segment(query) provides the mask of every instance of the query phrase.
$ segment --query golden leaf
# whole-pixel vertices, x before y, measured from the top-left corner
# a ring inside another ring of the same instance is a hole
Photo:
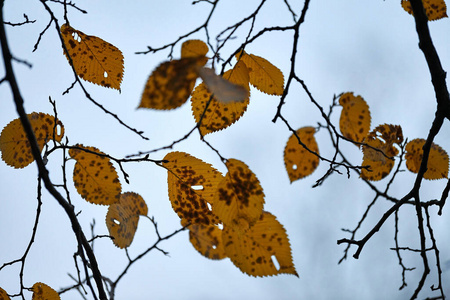
[[[207,58],[205,57],[209,50],[208,46],[202,41],[200,40],[188,40],[184,42],[183,43],[181,49],[181,58],[194,57],[203,57],[203,62],[202,66],[206,64],[207,60]]]
[[[210,225],[219,223],[218,218],[211,211],[213,204],[214,195],[217,189],[217,186],[223,178],[222,174],[215,169],[209,164],[184,152],[170,152],[163,158],[169,162],[162,164],[168,171],[168,188],[169,196],[173,209],[183,221],[192,224]]]
[[[73,66],[79,77],[87,81],[106,87],[116,89],[120,91],[120,86],[122,81],[124,69],[124,58],[122,52],[115,46],[95,36],[90,36],[73,28],[67,24],[61,26],[62,36],[69,55],[72,60]]]
[[[33,300],[59,300],[60,298],[59,294],[57,292],[47,285],[43,283],[37,282],[32,287],[33,292],[32,299]]]
[[[284,90],[284,77],[282,72],[276,67],[264,58],[252,54],[248,54],[242,51],[236,54],[236,58],[243,61],[247,67],[249,71],[250,83],[254,86],[260,91],[270,95],[282,95]]]
[[[8,295],[5,290],[0,287],[0,300],[11,300],[9,296]]]
[[[229,159],[226,164],[228,172],[223,180],[219,184],[215,195],[212,209],[214,214],[217,215],[224,225],[237,228],[241,231],[246,231],[249,227],[253,226],[262,214],[264,202],[264,195],[263,190],[255,174],[249,169],[247,165],[240,161],[235,159]]]
[[[429,21],[432,21],[448,17],[447,14],[446,4],[445,4],[444,0],[422,0],[423,5],[427,16]],[[410,14],[413,15],[413,13],[410,2],[409,0],[401,0],[401,4],[404,10]]]
[[[193,224],[188,226],[189,232],[189,238],[191,243],[198,252],[202,255],[210,259],[215,260],[219,260],[223,259],[227,257],[225,253],[224,246],[222,239],[222,230],[216,225],[209,225]]]
[[[424,174],[423,178],[430,180],[440,179],[444,178],[448,178],[449,157],[445,150],[436,144],[432,143],[429,155],[427,166],[427,170]],[[407,143],[405,148],[406,152],[405,157],[406,161],[406,165],[409,170],[414,173],[418,173],[420,166],[422,162],[423,154],[423,147],[426,141],[423,139],[414,139]]]
[[[163,110],[173,109],[178,107],[185,103],[189,97],[195,85],[195,81],[199,75],[198,70],[203,64],[203,57],[189,57],[178,60],[167,61],[161,64],[154,70],[148,79],[143,92],[140,103],[138,108],[147,108]]]
[[[223,236],[223,242],[225,246],[225,252],[234,264],[243,272],[252,276],[270,276],[284,273],[298,276],[293,263],[289,239],[283,226],[277,221],[276,217],[268,212],[263,212],[254,226],[244,233],[224,225]]]
[[[362,142],[367,135],[370,129],[371,117],[368,105],[361,96],[354,96],[352,92],[349,92],[342,94],[339,100],[340,105],[343,107],[340,118],[340,131],[342,132],[343,136],[353,141]]]
[[[205,112],[206,105],[211,98],[211,94],[206,87],[204,82],[196,87],[192,95],[192,111],[196,121],[199,122],[202,115],[204,113],[200,128],[202,135],[221,130],[228,127],[238,120],[245,112],[249,103],[249,96],[241,102],[237,101],[233,101],[226,103],[218,101],[216,97],[213,98],[210,103],[207,110]],[[248,70],[243,62],[238,62],[232,70],[228,70],[222,77],[233,83],[244,87],[248,94],[250,90]]]
[[[119,202],[110,205],[106,216],[106,224],[110,235],[114,237],[113,242],[118,248],[127,248],[132,242],[138,225],[139,215],[147,215],[148,209],[144,199],[138,194],[132,192],[129,192],[121,194]]]
[[[370,165],[370,170],[362,169],[361,174],[361,178],[373,181],[377,181],[386,177],[392,169],[394,165],[393,157],[398,154],[398,150],[392,144],[396,144],[400,145],[403,141],[403,136],[401,127],[398,125],[383,124],[378,126],[371,132],[369,134],[363,142],[370,146],[363,146],[363,166]],[[381,151],[374,150],[376,149]]]
[[[73,178],[76,189],[83,199],[93,204],[108,205],[115,203],[119,200],[121,191],[121,186],[118,175],[109,158],[105,157],[103,152],[99,151],[97,148],[80,145],[74,146],[80,148],[93,152],[92,153],[79,149],[73,148],[69,150],[69,155],[77,161],[74,167]]]
[[[2,153],[2,158],[6,164],[15,168],[24,168],[34,161],[34,159],[29,142],[19,117],[4,127],[0,135],[0,149]],[[58,120],[55,127],[55,120],[53,116],[43,113],[34,112],[27,115],[35,135],[40,151],[44,148],[45,143],[54,139],[56,142],[60,142],[64,134],[64,127],[60,120]]]
[[[319,164],[319,157],[305,149],[298,141],[297,137],[293,133],[288,140],[284,152],[284,159],[285,167],[291,183],[299,179],[303,178],[312,174]],[[317,143],[314,137],[315,129],[314,127],[303,127],[295,131],[300,140],[307,148],[319,155],[319,151]]]

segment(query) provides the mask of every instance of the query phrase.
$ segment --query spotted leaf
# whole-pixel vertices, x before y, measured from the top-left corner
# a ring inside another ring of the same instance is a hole
[[[7,164],[15,168],[24,168],[34,161],[29,142],[19,118],[17,118],[4,127],[0,135],[0,149],[2,153],[2,160]],[[57,120],[55,127],[55,119],[53,116],[43,113],[34,112],[27,115],[35,135],[40,151],[44,148],[45,143],[54,139],[56,142],[60,142],[64,134],[64,127],[60,120]]]
[[[194,87],[196,79],[199,75],[197,70],[204,65],[204,57],[186,57],[179,60],[174,60],[165,62],[158,66],[152,73],[148,79],[143,92],[140,103],[138,108],[148,108],[162,110],[174,109],[185,103],[189,97]]]
[[[429,21],[432,21],[448,17],[447,14],[447,9],[444,0],[422,0],[423,6],[424,6],[425,12]],[[411,4],[409,0],[401,0],[401,4],[404,10],[408,12],[409,14],[413,15],[413,10],[412,12]]]
[[[102,86],[119,90],[122,81],[124,70],[124,58],[122,52],[115,46],[95,36],[90,36],[73,28],[69,24],[65,24],[60,27],[63,39],[74,68],[79,77],[85,80]],[[70,62],[69,58],[65,52],[66,56]]]
[[[432,143],[429,155],[427,166],[427,170],[424,174],[424,178],[430,180],[448,178],[449,157],[445,150],[436,144]],[[407,169],[414,173],[418,173],[420,166],[422,162],[423,154],[423,147],[426,141],[423,139],[414,139],[407,143],[405,148],[406,152],[405,156]]]
[[[219,223],[219,219],[212,212],[213,200],[218,184],[223,178],[222,174],[215,169],[209,164],[184,152],[170,152],[163,159],[169,161],[162,164],[168,171],[168,188],[169,196],[173,209],[184,222],[194,224],[210,225]]]
[[[83,199],[93,204],[108,205],[115,203],[119,200],[121,191],[121,185],[116,171],[109,158],[105,156],[105,154],[96,148],[80,145],[76,145],[75,148],[69,149],[69,155],[76,160],[73,173],[73,178],[76,189]]]
[[[302,127],[296,131],[297,137],[293,133],[289,138],[284,151],[284,157],[285,167],[291,183],[297,180],[308,176],[313,173],[319,164],[319,156],[318,158],[319,151],[317,143],[314,137],[315,129],[314,127]],[[298,138],[310,150],[310,152],[304,146],[299,143]],[[317,154],[310,153],[311,151]]]
[[[401,127],[398,125],[383,124],[378,126],[372,131],[369,134],[364,141],[368,146],[364,145],[363,148],[363,166],[370,166],[370,170],[364,169],[361,172],[361,178],[373,181],[377,181],[386,177],[392,169],[394,165],[393,157],[398,154],[398,149],[394,147],[394,144],[400,145],[403,141],[403,136]]]
[[[367,135],[369,133],[371,121],[371,117],[368,105],[361,96],[354,96],[352,92],[349,92],[342,94],[339,100],[340,105],[343,107],[340,118],[340,130],[344,137],[356,142],[361,143]]]
[[[209,225],[193,224],[188,226],[189,232],[189,238],[191,243],[198,252],[202,255],[210,259],[215,260],[220,260],[226,258],[226,256],[222,239],[222,230],[216,225]]]
[[[225,252],[234,264],[243,272],[252,276],[270,276],[284,273],[298,276],[293,263],[290,244],[288,237],[284,228],[273,215],[268,212],[263,212],[256,223],[245,233],[225,225],[223,232],[223,242],[225,246]]]
[[[131,245],[138,225],[139,215],[147,215],[148,209],[144,199],[138,194],[131,192],[122,193],[119,201],[110,205],[106,217],[106,224],[109,232],[113,238],[113,243],[120,248],[125,248]]]
[[[10,300],[10,297],[8,295],[5,290],[0,287],[0,300]]]
[[[254,225],[261,215],[263,210],[264,200],[264,193],[259,181],[254,173],[249,169],[247,165],[240,161],[235,159],[229,159],[226,164],[228,172],[223,180],[218,185],[213,204],[213,213],[218,216],[224,225],[235,228],[244,232],[250,227]]]
[[[32,300],[59,300],[60,298],[59,294],[53,289],[44,283],[38,282],[32,286],[33,295],[32,296]]]
[[[220,101],[215,97],[212,99],[206,111],[205,110],[206,106],[212,95],[204,83],[202,83],[196,87],[192,95],[192,111],[196,121],[199,122],[203,113],[204,115],[201,123],[200,130],[203,135],[220,130],[228,127],[238,120],[245,112],[249,103],[249,97],[247,97],[242,101],[231,101],[227,103]],[[243,86],[249,96],[249,81],[248,70],[243,62],[238,62],[232,70],[228,70],[222,77],[235,84]]]
[[[261,57],[252,54],[248,54],[242,51],[235,55],[238,60],[242,60],[248,68],[249,72],[250,83],[260,91],[270,95],[282,95],[284,90],[284,77],[282,72],[275,66],[267,60]]]

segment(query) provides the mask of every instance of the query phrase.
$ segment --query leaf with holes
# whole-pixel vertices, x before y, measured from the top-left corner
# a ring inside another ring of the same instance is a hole
[[[213,199],[219,182],[223,179],[223,175],[210,165],[197,158],[183,152],[170,152],[163,159],[169,161],[162,164],[168,171],[168,190],[169,196],[173,209],[184,222],[195,224],[210,225],[220,223],[219,219],[212,213]]]
[[[24,168],[34,161],[34,159],[28,139],[19,118],[17,118],[4,127],[0,135],[0,150],[2,153],[2,159],[6,164],[15,168]],[[54,139],[56,142],[60,142],[64,134],[64,127],[60,120],[57,120],[55,127],[55,119],[53,116],[43,113],[34,112],[27,115],[36,138],[39,149],[42,151],[46,142]]]
[[[247,165],[240,161],[235,159],[229,159],[226,163],[228,172],[223,180],[218,185],[213,204],[213,213],[218,216],[225,226],[236,228],[240,231],[245,232],[249,227],[253,226],[262,214],[264,202],[264,193],[259,181],[254,173],[249,169]]]
[[[207,60],[206,54],[208,53],[209,49],[208,47],[203,41],[199,40],[188,40],[184,42],[183,43],[181,49],[181,58],[194,57],[203,57],[203,62],[202,66],[206,64]]]
[[[188,226],[189,232],[189,238],[191,243],[198,252],[202,255],[210,259],[215,260],[219,260],[223,259],[227,257],[225,253],[224,246],[222,239],[222,230],[216,225],[209,225],[193,224]]]
[[[270,95],[282,95],[284,90],[284,77],[282,72],[275,66],[267,60],[261,57],[252,54],[248,54],[242,51],[235,55],[237,60],[242,60],[248,68],[249,72],[250,83],[260,91]]]
[[[75,71],[79,77],[92,83],[100,85],[104,87],[116,89],[120,91],[120,86],[122,81],[124,70],[124,58],[122,52],[115,46],[95,36],[90,36],[73,28],[67,24],[61,25],[61,31],[65,46],[66,46],[68,53],[64,53],[69,61],[69,56],[72,61]]]
[[[105,154],[96,148],[80,145],[75,145],[76,148],[69,149],[69,155],[76,160],[73,173],[73,178],[76,189],[83,199],[93,204],[108,205],[115,203],[119,200],[121,191],[121,186],[118,175],[109,158],[105,156]]]
[[[38,282],[32,286],[33,295],[32,296],[32,300],[59,300],[60,298],[59,294],[53,289],[44,283]]]
[[[422,0],[423,4],[428,20],[431,21],[437,20],[448,17],[447,14],[447,9],[444,0]],[[409,0],[401,0],[401,4],[404,10],[410,14],[413,15],[413,10],[412,12],[411,4]]]
[[[204,83],[202,83],[196,87],[192,95],[192,111],[196,121],[199,122],[204,112],[204,114],[200,128],[202,135],[221,130],[228,127],[238,120],[245,112],[249,103],[249,97],[248,97],[242,101],[233,101],[226,103],[219,101],[215,96],[210,102],[208,107],[205,112],[206,106],[212,95],[208,90]],[[229,70],[222,76],[230,82],[242,86],[248,94],[250,93],[248,70],[243,62],[238,62],[232,70]]]
[[[432,143],[429,155],[427,166],[427,170],[424,174],[424,178],[430,180],[448,178],[449,157],[445,150],[438,145]],[[420,166],[422,162],[423,154],[423,147],[426,141],[423,139],[414,139],[407,143],[405,148],[406,152],[405,157],[408,170],[414,173],[418,173]]]
[[[343,136],[353,141],[361,143],[367,135],[369,133],[371,121],[371,117],[368,105],[361,96],[354,96],[352,92],[348,92],[343,94],[342,94],[339,100],[340,105],[343,107],[340,118],[340,131],[342,132]]]
[[[291,249],[288,237],[284,228],[272,214],[268,212],[263,212],[254,226],[244,233],[234,229],[228,226],[224,226],[223,235],[223,242],[225,246],[225,252],[234,264],[243,272],[252,276],[269,276],[281,274],[292,274],[298,277],[292,258]]]
[[[319,156],[318,158],[319,150],[314,135],[316,131],[314,127],[302,127],[296,131],[297,137],[293,133],[288,140],[284,152],[284,159],[285,167],[291,183],[299,179],[303,178],[312,174],[319,164]],[[298,138],[310,150],[310,152],[304,146],[299,143]],[[317,154],[310,153],[311,151]]]
[[[0,300],[10,300],[10,297],[8,295],[5,290],[0,287]]]
[[[120,248],[125,248],[131,245],[137,228],[140,215],[147,215],[148,209],[144,199],[138,194],[131,192],[127,192],[122,194],[121,194],[119,202],[110,205],[106,216],[106,224],[110,235],[114,238],[113,243]]]
[[[186,57],[179,60],[168,61],[161,64],[152,72],[146,83],[138,108],[148,108],[162,110],[174,109],[185,103],[189,97],[195,85],[196,80],[199,76],[198,71],[203,65],[204,57]]]
[[[369,134],[364,141],[367,145],[362,146],[363,154],[363,166],[370,166],[370,170],[362,169],[360,177],[372,181],[377,181],[386,177],[392,169],[394,165],[393,157],[398,154],[398,150],[393,145],[395,144],[400,145],[403,141],[403,136],[401,127],[398,125],[383,124],[378,126],[372,131]]]

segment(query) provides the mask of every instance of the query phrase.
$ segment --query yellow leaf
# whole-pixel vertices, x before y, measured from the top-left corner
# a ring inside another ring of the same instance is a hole
[[[15,168],[24,168],[34,161],[30,146],[21,122],[19,118],[17,118],[4,127],[0,135],[0,149],[2,153],[2,158],[5,163]],[[54,139],[59,143],[64,135],[64,127],[60,120],[58,120],[56,126],[54,117],[44,113],[33,112],[33,113],[27,115],[35,135],[40,151],[44,148],[45,143]],[[55,136],[53,133],[55,130]]]
[[[200,40],[187,40],[182,44],[181,51],[181,58],[194,57],[203,57],[204,59],[203,58],[204,63],[202,65],[206,64],[207,60],[207,58],[205,57],[209,50],[208,46],[202,41]]]
[[[178,60],[174,60],[165,62],[158,66],[152,73],[148,79],[141,98],[139,108],[147,108],[164,110],[177,108],[186,102],[190,95],[195,85],[195,82],[198,76],[198,69],[203,65],[203,57],[188,57]]]
[[[225,252],[234,264],[243,272],[249,275],[255,276],[270,276],[284,273],[298,276],[293,263],[290,245],[288,237],[284,228],[273,215],[267,212],[263,212],[254,226],[244,233],[224,225],[223,236],[223,242],[225,246]]]
[[[32,287],[33,292],[32,299],[33,300],[59,300],[60,298],[59,294],[57,292],[47,285],[43,283],[37,282]]]
[[[184,152],[170,152],[163,158],[169,162],[162,164],[168,171],[168,184],[169,198],[174,210],[182,220],[188,223],[195,224],[210,225],[219,223],[218,218],[212,212],[213,198],[219,183],[223,178],[222,174],[215,169],[210,165]]]
[[[449,157],[445,150],[436,144],[432,143],[429,155],[427,166],[427,170],[424,175],[424,178],[430,180],[438,179],[447,178],[448,174],[449,162]],[[407,143],[405,148],[406,152],[405,157],[406,161],[406,165],[409,170],[414,173],[418,173],[422,161],[423,155],[423,147],[426,141],[423,139],[414,139]]]
[[[242,51],[237,54],[235,58],[242,60],[246,65],[249,71],[250,83],[254,86],[260,91],[270,95],[282,95],[284,90],[284,77],[282,72],[276,67],[264,58],[252,54],[248,54]]]
[[[297,137],[293,133],[288,140],[284,152],[284,159],[285,167],[291,183],[299,179],[303,178],[312,174],[319,164],[319,157],[306,150],[298,141]],[[317,143],[314,137],[315,129],[314,127],[303,127],[295,131],[302,143],[312,151],[319,154],[319,151]]]
[[[61,25],[61,31],[66,48],[73,63],[74,68],[79,77],[87,81],[106,87],[116,89],[120,91],[120,86],[122,81],[124,69],[124,58],[122,52],[115,46],[95,36],[90,36],[73,28],[67,24]]]
[[[192,95],[192,110],[196,121],[198,123],[203,113],[204,113],[200,128],[202,135],[217,131],[226,128],[238,120],[245,112],[249,103],[249,97],[240,102],[238,101],[233,101],[226,103],[220,101],[219,102],[215,96],[211,101],[206,112],[205,109],[206,105],[211,98],[211,94],[206,87],[204,82],[196,87]],[[228,70],[222,77],[233,83],[244,87],[247,93],[250,91],[248,70],[243,62],[238,62],[232,70]]]
[[[352,92],[347,92],[342,95],[339,100],[340,105],[343,107],[340,118],[340,131],[342,132],[343,136],[353,141],[362,142],[367,135],[370,129],[371,117],[368,105],[361,96],[354,96]]]
[[[121,191],[121,185],[116,171],[109,159],[100,151],[96,148],[81,145],[77,145],[74,147],[82,148],[101,155],[98,155],[75,148],[69,149],[69,155],[77,161],[74,167],[73,178],[76,189],[83,199],[93,204],[108,205],[115,203],[119,200]]]
[[[370,146],[363,146],[363,166],[370,165],[370,171],[363,169],[361,172],[361,178],[373,181],[377,181],[386,177],[390,172],[394,165],[394,161],[392,157],[398,154],[398,150],[392,144],[396,144],[400,145],[403,141],[403,136],[401,127],[398,125],[383,124],[378,126],[371,132],[369,134],[363,142]],[[382,151],[378,151],[372,148],[375,148]]]
[[[106,216],[106,225],[111,236],[114,237],[113,242],[118,248],[127,248],[132,242],[138,225],[139,215],[147,215],[148,209],[144,199],[138,194],[132,192],[129,192],[121,194],[119,202],[110,205]]]
[[[226,164],[228,171],[224,179],[218,185],[213,204],[213,213],[218,216],[225,226],[235,227],[242,231],[246,231],[249,227],[253,226],[262,214],[264,202],[264,195],[263,190],[255,174],[249,169],[247,165],[240,161],[235,159],[229,159]]]
[[[429,21],[432,21],[448,17],[447,14],[446,4],[445,4],[444,0],[422,0],[423,5],[427,16]],[[409,0],[401,0],[401,4],[404,10],[408,12],[409,14],[413,15],[413,13],[410,2]]]
[[[8,295],[5,290],[0,287],[0,300],[10,300],[10,297]]]
[[[225,253],[224,246],[222,239],[222,230],[216,225],[209,225],[193,224],[189,226],[189,238],[191,243],[198,252],[202,255],[210,259],[215,260],[219,260],[223,259],[227,257]]]

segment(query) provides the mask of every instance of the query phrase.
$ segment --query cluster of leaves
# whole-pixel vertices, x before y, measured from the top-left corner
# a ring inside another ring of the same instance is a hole
[[[43,283],[39,282],[36,282],[31,288],[32,293],[33,291],[32,298],[34,300],[59,300],[61,299],[58,293],[53,289],[47,285]],[[3,300],[11,300],[11,299],[8,295],[5,290],[3,290],[0,286],[0,299]]]

